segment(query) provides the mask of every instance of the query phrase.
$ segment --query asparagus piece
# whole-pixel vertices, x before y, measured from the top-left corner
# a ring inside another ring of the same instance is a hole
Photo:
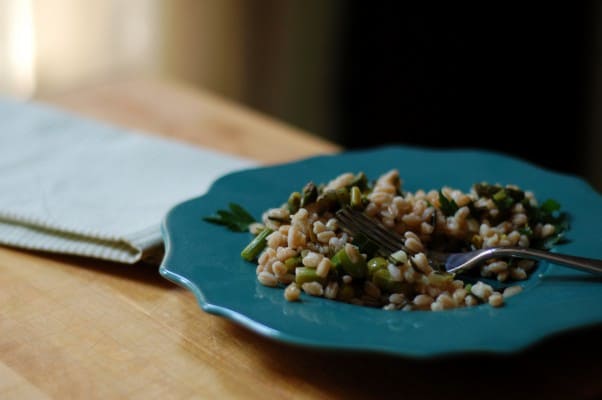
[[[364,278],[367,272],[367,267],[365,259],[360,255],[357,246],[353,246],[348,244],[342,249],[337,252],[330,260],[335,268],[340,269],[354,278]],[[350,256],[349,251],[353,251],[357,252],[357,257]]]
[[[295,281],[297,285],[301,285],[304,283],[316,281],[322,283],[324,279],[317,275],[315,268],[303,267],[297,267],[295,270]]]
[[[265,228],[242,250],[241,255],[242,258],[248,261],[252,261],[256,258],[266,245],[266,240],[267,236],[273,232],[270,228]]]

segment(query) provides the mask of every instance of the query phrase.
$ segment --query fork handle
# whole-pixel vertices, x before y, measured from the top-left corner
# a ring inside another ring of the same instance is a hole
[[[546,260],[558,264],[574,268],[580,270],[592,273],[602,273],[602,260],[588,258],[548,252],[540,250],[514,247],[510,247],[506,248],[503,247],[494,249],[495,256],[504,256],[517,257],[538,260]]]

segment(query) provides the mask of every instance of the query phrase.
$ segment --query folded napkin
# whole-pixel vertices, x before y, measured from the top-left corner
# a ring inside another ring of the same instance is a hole
[[[181,201],[204,193],[215,179],[225,173],[253,165],[252,161],[169,140],[131,131],[86,119],[43,105],[0,98],[0,244],[24,248],[86,256],[126,263],[135,263],[161,245],[160,223],[168,210]]]

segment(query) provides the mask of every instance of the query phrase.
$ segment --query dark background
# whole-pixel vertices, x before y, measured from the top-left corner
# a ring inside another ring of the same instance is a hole
[[[340,143],[349,148],[398,143],[436,147],[473,147],[489,149],[515,155],[551,169],[584,175],[588,162],[579,153],[587,146],[593,103],[595,52],[593,40],[596,26],[594,2],[579,2],[524,4],[517,6],[480,6],[436,5],[420,8],[406,6],[400,3],[378,3],[350,2],[342,11],[340,59],[335,87],[336,128]]]

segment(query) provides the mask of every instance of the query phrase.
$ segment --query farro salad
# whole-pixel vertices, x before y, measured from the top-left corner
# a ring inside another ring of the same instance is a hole
[[[501,259],[488,260],[476,272],[476,276],[449,274],[437,268],[427,257],[426,250],[464,251],[497,246],[515,246],[548,249],[563,239],[568,226],[568,216],[560,211],[560,205],[551,199],[539,204],[533,193],[512,185],[476,183],[466,192],[450,187],[430,190],[405,191],[398,170],[392,169],[372,181],[363,173],[344,173],[325,183],[317,184],[310,182],[299,191],[293,192],[281,206],[265,210],[259,223],[239,205],[230,204],[230,210],[219,210],[215,216],[205,217],[207,221],[224,225],[235,231],[250,231],[255,237],[240,254],[245,260],[256,263],[257,280],[263,285],[283,288],[285,299],[299,302],[301,292],[334,300],[391,310],[429,310],[436,311],[487,303],[497,308],[505,303],[503,299],[521,292],[521,286],[513,283],[527,278],[536,265],[533,260]],[[352,237],[339,226],[335,212],[344,206],[361,210],[404,237],[399,250],[388,257],[376,256],[374,243]],[[496,290],[486,282],[492,279],[505,283],[504,288]]]

